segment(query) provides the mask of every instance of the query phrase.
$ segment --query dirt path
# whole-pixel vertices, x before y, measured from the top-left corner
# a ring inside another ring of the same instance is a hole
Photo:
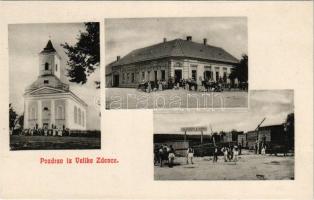
[[[224,162],[222,157],[220,156],[217,163],[213,163],[210,157],[196,158],[194,160],[194,165],[191,164],[187,165],[184,157],[176,158],[175,163],[177,165],[172,168],[165,166],[161,168],[158,166],[154,166],[154,174],[155,180],[284,180],[282,179],[289,180],[294,179],[294,156],[285,157],[254,155],[242,155],[237,163],[233,162]]]

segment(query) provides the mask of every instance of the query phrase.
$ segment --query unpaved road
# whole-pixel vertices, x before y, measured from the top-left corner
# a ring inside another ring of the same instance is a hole
[[[289,180],[294,179],[294,156],[282,157],[284,156],[272,156],[268,155],[264,156],[260,155],[241,155],[238,162],[224,162],[221,155],[217,163],[213,163],[212,157],[194,158],[194,164],[186,165],[186,159],[182,157],[178,157],[174,160],[176,165],[172,168],[170,168],[166,165],[162,167],[154,166],[154,176],[155,180]]]

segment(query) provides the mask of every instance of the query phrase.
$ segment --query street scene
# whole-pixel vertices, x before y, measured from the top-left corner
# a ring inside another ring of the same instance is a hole
[[[212,157],[205,156],[203,157],[195,157],[193,161],[194,164],[186,164],[186,158],[182,157],[177,157],[174,162],[174,168],[169,168],[168,166],[162,167],[155,165],[154,170],[155,170],[154,179],[157,180],[294,180],[294,168],[290,166],[294,165],[294,157],[292,153],[285,157],[282,155],[256,155],[252,152],[243,149],[243,154],[238,156],[238,162],[233,161],[225,162],[223,156],[219,156],[218,160],[215,164]]]
[[[106,109],[136,109],[147,108],[151,109],[166,108],[196,108],[229,107],[248,107],[247,101],[249,85],[248,80],[247,25],[247,19],[243,17],[217,18],[160,18],[138,19],[106,19],[106,52],[111,52],[106,55]],[[211,96],[213,100],[204,100],[204,96]],[[132,34],[127,32],[138,32],[137,37]],[[139,106],[144,101],[149,102],[144,106]],[[228,26],[228,30],[220,28]],[[191,95],[194,100],[188,100]],[[121,39],[121,33],[125,36]],[[213,29],[207,27],[218,27]]]
[[[153,150],[154,154],[154,176],[155,180],[283,180],[294,180],[294,131],[293,90],[283,90],[273,91],[253,90],[250,94],[250,107],[248,111],[234,111],[234,110],[215,112],[181,112],[173,113],[170,111],[166,112],[154,111],[154,145]]]

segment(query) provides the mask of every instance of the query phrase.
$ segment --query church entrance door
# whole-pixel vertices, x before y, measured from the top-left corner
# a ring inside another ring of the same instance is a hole
[[[43,123],[43,129],[48,129],[48,123]]]

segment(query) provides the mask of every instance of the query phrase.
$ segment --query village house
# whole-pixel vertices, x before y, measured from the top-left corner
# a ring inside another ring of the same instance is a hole
[[[192,79],[200,85],[203,80],[220,81],[227,83],[231,83],[235,81],[229,79],[230,72],[239,62],[236,58],[222,48],[213,46],[207,44],[207,38],[203,39],[203,43],[199,43],[192,41],[192,36],[187,36],[186,40],[180,39],[175,39],[168,42],[165,37],[162,42],[154,45],[138,49],[132,51],[124,57],[117,56],[117,60],[106,66],[106,83],[107,87],[137,87],[139,83],[146,81],[168,81],[171,77],[176,83],[183,79]]]

